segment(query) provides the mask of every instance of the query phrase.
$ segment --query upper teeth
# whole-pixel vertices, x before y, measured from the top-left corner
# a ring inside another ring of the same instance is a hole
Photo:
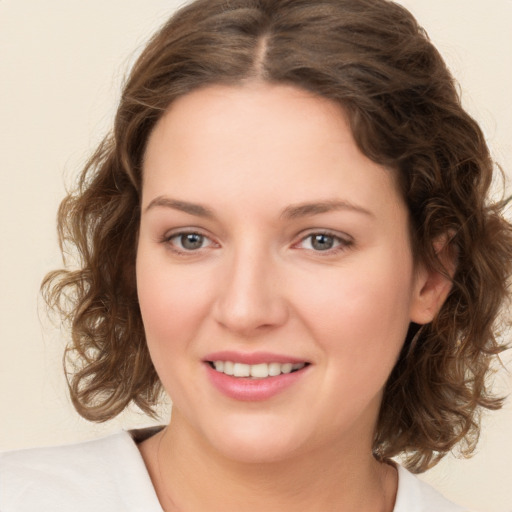
[[[282,373],[286,374],[304,367],[306,363],[263,363],[251,365],[240,363],[236,363],[229,361],[214,361],[213,364],[216,370],[227,375],[238,377],[242,377],[265,378],[271,376],[277,376]]]

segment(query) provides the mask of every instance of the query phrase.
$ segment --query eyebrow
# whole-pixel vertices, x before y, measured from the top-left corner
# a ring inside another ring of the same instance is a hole
[[[213,211],[202,205],[174,199],[163,196],[158,196],[150,202],[148,206],[144,210],[145,212],[156,207],[162,207],[175,209],[192,215],[207,218],[213,218],[214,216]]]
[[[289,206],[284,209],[280,217],[289,220],[307,216],[311,216],[338,210],[348,210],[363,214],[374,218],[374,214],[368,210],[360,206],[345,200],[328,200],[318,202],[304,203]]]
[[[291,205],[285,208],[280,215],[281,219],[291,220],[303,217],[312,216],[339,210],[349,210],[369,216],[374,218],[374,214],[368,210],[360,206],[345,200],[327,200],[325,201],[301,203],[296,205]],[[191,215],[211,219],[215,217],[212,210],[200,204],[174,199],[164,196],[158,196],[150,202],[144,211],[146,212],[151,209],[158,207],[170,208],[184,212]]]

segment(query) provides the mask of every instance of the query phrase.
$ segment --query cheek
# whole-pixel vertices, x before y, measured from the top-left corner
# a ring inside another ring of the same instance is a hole
[[[300,309],[304,312],[303,318],[329,360],[342,367],[352,375],[368,376],[374,373],[381,380],[392,368],[405,339],[409,323],[409,308],[412,286],[411,280],[412,266],[408,260],[397,262],[391,253],[386,259],[380,255],[373,264],[368,259],[355,267],[347,267],[346,271],[333,272],[323,287],[310,283],[307,293],[295,291],[295,295],[304,298]]]
[[[179,269],[170,268],[164,257],[159,258],[149,251],[149,255],[140,250],[137,261],[137,282],[139,302],[146,336],[146,341],[153,364],[163,386],[173,402],[179,403],[191,401],[191,396],[200,394],[199,384],[191,381],[187,378],[191,373],[191,363],[194,359],[189,357],[193,341],[198,335],[201,324],[200,320],[201,312],[205,310],[205,294],[194,277]],[[184,389],[184,382],[188,383]]]
[[[176,352],[183,341],[193,337],[195,331],[199,325],[198,318],[204,310],[208,309],[207,300],[208,295],[200,285],[201,277],[183,269],[172,267],[165,260],[165,256],[154,255],[140,250],[137,261],[137,286],[139,302],[148,344],[151,353],[164,357],[169,351]]]

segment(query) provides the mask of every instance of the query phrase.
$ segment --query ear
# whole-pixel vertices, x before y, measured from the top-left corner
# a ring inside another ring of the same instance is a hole
[[[434,240],[433,245],[434,251],[444,271],[444,272],[434,269],[428,269],[423,263],[419,263],[416,273],[410,312],[410,320],[415,323],[422,325],[432,321],[441,308],[449,293],[452,287],[452,279],[455,273],[457,264],[457,257],[456,252],[450,242],[453,236],[453,233],[446,233]]]

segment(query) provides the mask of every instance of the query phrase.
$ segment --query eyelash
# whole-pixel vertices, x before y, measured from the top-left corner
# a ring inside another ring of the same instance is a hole
[[[186,230],[163,236],[160,242],[166,244],[175,254],[186,256],[199,253],[201,251],[211,246],[219,246],[207,236],[196,230]],[[354,241],[329,231],[322,230],[313,231],[302,237],[297,243],[293,244],[293,248],[301,248],[299,246],[309,239],[313,242],[313,237],[326,237],[333,239],[334,247],[323,250],[316,250],[313,248],[301,249],[304,250],[309,250],[320,255],[331,256],[347,250],[354,245]],[[211,242],[205,247],[199,247],[196,249],[186,249],[177,247],[172,241],[174,239],[180,239],[190,235],[195,235],[202,238],[202,242],[207,241]]]
[[[345,251],[354,245],[354,241],[350,238],[348,236],[344,237],[330,231],[322,230],[313,231],[302,237],[298,243],[293,245],[295,247],[303,243],[309,239],[311,240],[310,245],[313,241],[313,237],[317,237],[321,236],[326,237],[333,239],[335,246],[331,248],[323,250],[305,249],[306,250],[311,250],[312,252],[327,256],[331,256],[339,253]]]
[[[162,238],[161,242],[167,245],[174,253],[185,256],[200,253],[198,252],[206,247],[201,247],[197,249],[188,249],[176,247],[172,242],[173,239],[180,239],[187,236],[191,235],[195,235],[199,237],[202,237],[203,241],[209,240],[211,245],[218,245],[207,236],[196,230],[185,230],[179,232],[173,233],[166,235]]]

